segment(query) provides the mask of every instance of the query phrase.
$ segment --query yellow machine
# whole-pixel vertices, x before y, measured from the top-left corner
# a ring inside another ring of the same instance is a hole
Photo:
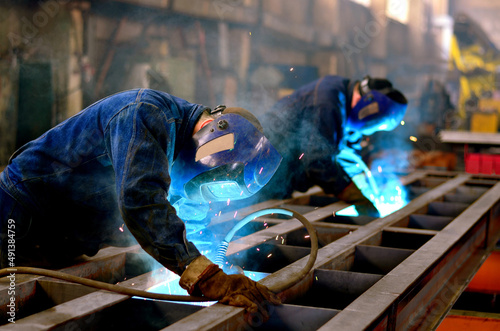
[[[457,107],[459,117],[463,124],[461,129],[467,129],[467,116],[470,111],[470,131],[493,132],[498,132],[498,120],[500,112],[500,101],[494,98],[497,80],[496,75],[497,67],[500,63],[500,53],[481,28],[465,14],[459,14],[455,19],[453,36],[451,41],[450,56],[450,72],[458,81],[460,90]]]

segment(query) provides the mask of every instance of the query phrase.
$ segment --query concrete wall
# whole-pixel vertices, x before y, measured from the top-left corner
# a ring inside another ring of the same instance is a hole
[[[47,78],[53,87],[52,126],[78,111],[81,107],[80,74],[80,65],[82,30],[81,10],[75,9],[70,9],[64,0],[48,0],[50,1],[12,6],[0,6],[0,156],[0,165],[5,165],[16,147],[17,113],[18,108],[19,68],[24,63],[49,63],[52,69],[51,77]]]

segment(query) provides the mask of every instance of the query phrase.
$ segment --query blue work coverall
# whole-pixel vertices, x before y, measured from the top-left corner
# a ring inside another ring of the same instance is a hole
[[[15,224],[15,265],[28,264],[39,262],[58,263],[82,254],[92,256],[106,245],[128,246],[138,243],[151,255],[163,265],[180,275],[188,264],[201,254],[193,244],[186,240],[184,224],[167,199],[170,182],[169,170],[178,153],[192,136],[193,129],[197,120],[206,107],[191,103],[163,92],[146,89],[137,89],[118,93],[97,102],[56,126],[37,139],[28,143],[15,152],[4,171],[0,175],[0,211],[2,267],[9,266],[7,258],[8,222]]]
[[[259,193],[260,200],[289,198],[294,190],[304,192],[315,185],[321,186],[325,193],[336,194],[340,192],[349,185],[352,181],[344,166],[337,162],[336,156],[342,148],[349,148],[343,139],[346,115],[350,110],[354,83],[345,78],[337,76],[326,76],[299,88],[294,93],[279,100],[263,117],[261,121],[263,125],[265,134],[283,157],[281,164],[273,178]]]

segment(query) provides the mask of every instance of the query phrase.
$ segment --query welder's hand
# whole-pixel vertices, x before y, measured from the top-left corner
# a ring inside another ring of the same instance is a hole
[[[355,184],[354,182],[351,182],[343,191],[336,195],[337,198],[346,202],[353,204],[360,215],[366,215],[374,217],[381,217],[378,211],[371,201],[365,197],[359,188]]]
[[[278,297],[265,286],[254,281],[243,275],[227,275],[215,264],[214,264],[204,256],[200,256],[191,263],[181,276],[180,283],[181,287],[187,289],[190,294],[196,295],[201,294],[209,299],[218,301],[221,303],[245,308],[247,312],[252,313],[260,312],[266,321],[269,317],[266,307],[269,304],[277,305],[281,303]]]

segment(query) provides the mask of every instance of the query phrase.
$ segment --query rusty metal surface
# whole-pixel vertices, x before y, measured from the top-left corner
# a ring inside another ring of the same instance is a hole
[[[320,247],[317,260],[312,270],[303,280],[281,293],[284,305],[273,308],[270,320],[264,324],[260,319],[246,320],[243,309],[219,304],[203,307],[170,302],[147,301],[95,290],[42,277],[18,275],[16,303],[20,309],[16,326],[34,330],[78,328],[84,330],[137,328],[141,325],[150,330],[425,330],[436,328],[496,243],[500,234],[500,177],[447,172],[418,171],[401,178],[402,183],[411,195],[411,201],[403,208],[383,218],[337,216],[336,212],[348,206],[315,189],[285,201],[273,200],[237,210],[240,218],[262,208],[285,207],[301,212],[317,229]],[[306,233],[298,220],[268,216],[254,220],[251,234],[236,238],[229,246],[227,259],[244,266],[251,261],[258,262],[252,270],[270,273],[261,283],[272,286],[290,278],[306,264],[310,250]],[[158,281],[147,268],[131,268],[131,261],[140,260],[144,254],[138,246],[130,248],[107,248],[94,257],[64,270],[73,274],[123,285],[147,289]],[[210,226],[213,231],[227,231],[234,222],[234,211],[214,219]],[[2,308],[7,301],[8,279],[0,279]],[[12,329],[14,325],[4,324],[0,330]]]

